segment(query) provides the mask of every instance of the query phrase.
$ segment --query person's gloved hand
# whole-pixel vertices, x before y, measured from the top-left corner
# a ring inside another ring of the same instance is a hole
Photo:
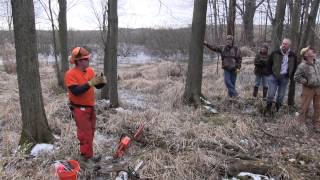
[[[207,43],[209,42],[205,41],[202,43],[206,46],[209,44]]]
[[[236,74],[239,74],[240,73],[240,69],[238,67],[235,71]]]
[[[97,82],[99,81],[97,77],[98,76],[92,78],[92,79],[88,81],[88,85],[90,86],[94,86],[100,83]]]
[[[106,77],[102,74],[104,73],[99,73],[101,74],[96,75],[97,84],[106,84]]]

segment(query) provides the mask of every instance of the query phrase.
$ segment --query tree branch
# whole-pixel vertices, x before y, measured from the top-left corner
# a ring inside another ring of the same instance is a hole
[[[238,3],[236,3],[236,6],[239,11],[240,11],[240,15],[243,16],[244,15],[244,11]]]
[[[256,9],[266,0],[262,0],[255,6],[255,10]]]

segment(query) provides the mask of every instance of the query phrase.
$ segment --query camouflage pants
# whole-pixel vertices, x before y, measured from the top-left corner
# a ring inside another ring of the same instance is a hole
[[[320,93],[316,91],[318,90],[314,88],[308,88],[310,87],[303,86],[302,92],[301,107],[299,114],[299,120],[302,122],[306,122],[306,116],[308,112],[309,107],[311,103],[312,100],[313,102],[314,114],[313,119],[313,123],[315,127],[315,128],[320,129]]]

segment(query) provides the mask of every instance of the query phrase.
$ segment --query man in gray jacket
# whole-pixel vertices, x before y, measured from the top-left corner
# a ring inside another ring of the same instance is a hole
[[[320,62],[316,60],[316,55],[315,50],[309,47],[307,47],[302,49],[300,53],[303,57],[303,61],[298,67],[296,72],[294,76],[294,80],[298,83],[302,84],[301,108],[299,112],[299,119],[302,123],[306,123],[306,117],[311,101],[313,101],[314,115],[314,119],[313,123],[314,125],[315,131],[320,132]]]

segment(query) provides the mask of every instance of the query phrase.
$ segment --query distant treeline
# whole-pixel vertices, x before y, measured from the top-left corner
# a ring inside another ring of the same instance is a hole
[[[169,56],[173,54],[180,53],[184,54],[187,53],[188,49],[191,30],[190,28],[173,29],[153,29],[149,28],[133,29],[125,29],[119,28],[118,43],[120,44],[124,43],[128,45],[138,45],[143,46],[148,49],[150,53],[157,55],[164,56]],[[100,31],[82,31],[68,30],[68,50],[76,46],[87,46],[93,50],[99,48],[103,49],[103,45]],[[52,42],[52,31],[38,30],[37,33],[38,53],[51,54],[53,53]],[[0,41],[0,46],[6,42],[13,42],[13,32],[5,31],[1,30],[0,33],[0,38],[3,41]]]
[[[148,50],[148,53],[164,57],[179,54],[187,54],[189,49],[189,45],[191,30],[191,28],[167,29],[159,29],[143,28],[135,29],[119,28],[118,40],[119,46],[119,51],[121,51],[121,44],[126,44],[126,46],[138,45],[143,46]],[[68,50],[76,46],[86,46],[92,49],[93,51],[98,50],[103,50],[103,45],[100,31],[84,31],[68,30]],[[38,52],[44,54],[53,54],[52,41],[52,31],[37,30]],[[265,34],[262,33],[261,26],[255,25],[255,46],[257,47],[264,42],[270,42],[271,34],[271,27],[269,26]],[[218,45],[223,44],[225,33],[219,34],[219,39],[215,41],[212,35],[212,27],[208,24],[206,32],[206,39],[211,43]],[[13,42],[13,32],[5,31],[1,30],[0,33],[0,45],[6,42]],[[240,46],[244,45],[242,40],[241,25],[237,25],[236,28],[236,43]],[[286,34],[286,28],[284,28],[284,34]],[[58,47],[59,49],[59,42]]]

